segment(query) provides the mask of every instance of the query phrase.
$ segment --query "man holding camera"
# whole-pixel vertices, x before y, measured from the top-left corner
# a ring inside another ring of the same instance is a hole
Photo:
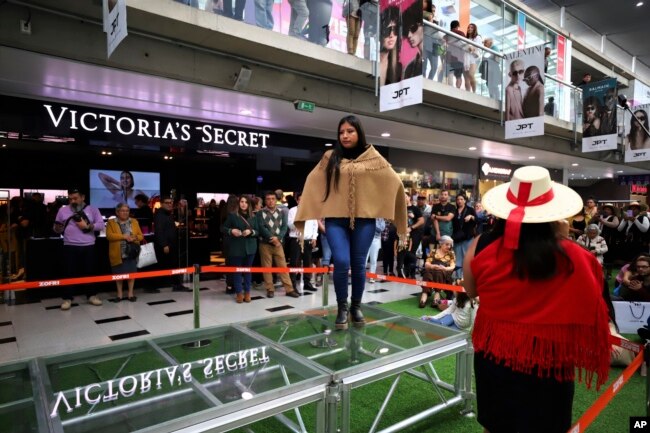
[[[77,189],[69,189],[68,194],[69,205],[61,207],[56,216],[53,228],[55,232],[63,235],[63,270],[65,278],[70,278],[90,276],[95,275],[95,246],[96,232],[103,230],[105,226],[102,216],[97,208],[84,204],[85,196]],[[60,308],[68,311],[72,305],[75,286],[63,286],[63,302]],[[90,284],[84,286],[89,305],[99,306],[103,303],[96,294],[96,286]]]

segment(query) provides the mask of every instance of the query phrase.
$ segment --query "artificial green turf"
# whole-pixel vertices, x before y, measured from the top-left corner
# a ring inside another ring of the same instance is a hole
[[[157,355],[145,351],[132,354],[125,364],[126,356],[108,357],[80,365],[49,366],[54,391],[137,373],[168,365]],[[589,433],[627,432],[629,416],[643,416],[646,379],[635,374],[588,429]],[[440,402],[440,398],[430,384],[404,373],[379,425],[381,429],[422,411]],[[351,432],[356,433],[368,432],[394,377],[390,377],[353,390],[351,395],[352,405]],[[422,433],[435,432],[458,433],[483,432],[476,419],[460,415],[461,406],[455,406],[402,431],[404,433]],[[114,417],[102,424],[80,425],[77,431],[117,433],[131,431],[151,425],[151,412],[125,417]],[[161,422],[206,408],[205,403],[187,395],[158,405],[155,417]],[[0,432],[31,431],[33,408],[27,407],[0,418]],[[379,305],[380,308],[414,318],[435,313],[433,308],[419,309],[417,296],[405,300]],[[600,395],[594,390],[587,390],[583,384],[577,384],[574,400],[574,420],[578,419]],[[237,429],[237,433],[251,432],[276,433],[289,431],[276,418],[270,418],[251,425],[249,429]],[[215,346],[205,349],[197,349],[190,354],[179,346],[170,345],[165,349],[180,362],[214,354]],[[451,356],[434,362],[437,374],[448,383],[453,383],[455,371],[455,357]],[[23,385],[25,372],[5,377],[5,384],[12,383],[12,398],[0,392],[0,401],[12,400],[28,391]],[[312,403],[301,408],[300,412],[307,431],[314,432],[316,423],[316,404]],[[349,354],[345,351],[319,361],[334,369],[345,368],[349,362]],[[145,395],[135,395],[128,400],[133,401],[186,387],[185,383],[181,386],[166,386],[159,390],[153,390]],[[312,335],[312,331],[297,327],[283,336],[283,341]],[[236,350],[227,343],[233,339],[224,338],[214,342],[224,351]],[[331,336],[340,347],[346,347],[345,334],[333,332]],[[282,327],[268,327],[264,333],[276,339],[281,335]],[[304,356],[323,350],[308,346],[294,348]],[[385,336],[383,330],[369,326],[364,331],[378,338]],[[389,338],[399,338],[393,343],[408,346],[409,341],[397,332]],[[609,382],[603,389],[619,376],[623,369],[611,369]],[[260,384],[265,389],[274,389],[282,383]],[[297,420],[294,410],[284,413],[289,419]],[[96,410],[111,407],[112,403],[101,403]],[[288,371],[292,383],[301,379]],[[451,393],[443,391],[445,397],[451,397]],[[66,419],[69,415],[61,413],[61,418]],[[273,377],[272,381],[279,381],[280,377]],[[230,399],[221,397],[225,402]]]
[[[587,433],[608,433],[628,431],[628,421],[630,416],[643,416],[646,384],[646,379],[636,373],[587,429]],[[439,399],[431,386],[408,375],[403,375],[381,423],[379,429],[384,428],[406,417],[417,413],[438,403]],[[368,432],[373,421],[393,379],[388,378],[352,391],[352,411],[351,432],[356,433]],[[461,406],[455,406],[402,431],[401,433],[432,433],[436,432],[455,433],[476,433],[484,431],[475,418],[465,417],[459,413]],[[574,423],[593,404],[603,390],[622,373],[623,368],[611,368],[609,382],[598,393],[594,389],[588,390],[583,383],[576,383],[573,410]],[[383,309],[412,317],[435,314],[435,310],[429,307],[422,309],[418,308],[418,297],[379,305]],[[443,380],[452,383],[455,369],[455,357],[450,357],[434,362],[437,373]],[[266,433],[285,432],[289,430],[273,418],[249,426],[253,431]],[[301,414],[308,431],[313,431],[315,424],[315,404],[310,404],[301,408]],[[295,420],[292,412],[285,415]],[[632,334],[628,338],[638,341]],[[237,433],[246,431],[240,428]],[[451,395],[445,391],[446,396]]]
[[[601,433],[624,432],[628,431],[628,419],[632,416],[645,416],[645,409],[644,405],[646,385],[646,379],[637,372],[629,381],[615,396],[609,404],[586,431],[590,433]],[[623,372],[623,368],[611,368],[608,382],[598,393],[594,389],[588,390],[582,383],[576,383],[573,410],[573,417],[574,423],[590,407],[604,389]],[[430,315],[436,310],[429,307],[422,309],[418,308],[418,298],[413,298],[380,305],[381,307],[407,316],[418,317],[425,314]],[[451,425],[444,431],[452,433],[476,430],[453,429]],[[431,429],[421,430],[407,430],[404,432],[427,432],[442,431],[431,427]],[[629,340],[640,342],[639,336],[631,335],[625,335]]]

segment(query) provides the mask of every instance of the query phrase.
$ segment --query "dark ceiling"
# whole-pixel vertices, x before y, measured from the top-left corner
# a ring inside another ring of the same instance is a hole
[[[650,26],[650,0],[644,0],[644,5],[637,7],[638,0],[552,0],[553,3],[560,7],[565,7],[566,12],[588,26],[601,35],[606,35],[607,39],[623,49],[630,54],[637,57],[637,62],[641,62],[650,67],[650,45],[648,41]]]

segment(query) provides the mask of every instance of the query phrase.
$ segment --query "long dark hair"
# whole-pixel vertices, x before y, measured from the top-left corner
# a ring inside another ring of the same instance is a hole
[[[386,80],[386,84],[398,82],[401,78],[401,68],[398,68],[399,60],[399,54],[401,50],[401,21],[399,8],[395,6],[389,6],[382,12],[380,24],[381,26],[381,36],[382,40],[380,46],[380,51],[384,52],[388,52],[388,64]],[[393,23],[395,27],[396,45],[392,50],[388,51],[384,46],[383,39],[388,37],[390,34],[388,26]]]
[[[642,130],[644,137],[648,135],[643,131],[641,127],[637,126],[637,121],[636,116],[641,113],[645,119],[643,123],[646,129],[650,129],[650,123],[649,125],[648,115],[645,110],[635,110],[634,113],[635,116],[631,118],[630,131],[628,137],[632,137],[636,134],[638,130]]]
[[[327,200],[329,196],[332,184],[333,184],[334,191],[338,191],[338,185],[340,177],[340,163],[344,153],[344,149],[340,141],[340,128],[344,123],[348,123],[357,131],[358,139],[356,149],[365,149],[367,146],[364,130],[358,118],[352,114],[344,117],[339,121],[337,129],[337,139],[336,144],[330,156],[326,169],[326,191],[323,201]]]
[[[514,251],[514,258],[512,270],[512,274],[520,279],[527,279],[540,281],[552,278],[560,271],[570,275],[574,270],[573,263],[558,241],[554,224],[550,222],[544,223],[525,223],[521,224],[518,249]],[[502,237],[505,232],[506,220],[498,219],[491,233],[495,237]]]
[[[252,206],[250,197],[247,195],[241,195],[237,203],[237,213],[248,219],[252,216]],[[247,202],[248,206],[246,211],[244,212],[241,210],[240,203],[243,198],[246,202]]]

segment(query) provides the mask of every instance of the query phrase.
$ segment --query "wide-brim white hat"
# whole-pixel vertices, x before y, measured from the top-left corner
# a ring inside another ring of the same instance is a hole
[[[573,216],[583,208],[582,199],[578,193],[566,186],[553,182],[547,169],[537,166],[525,166],[514,171],[511,181],[497,186],[489,190],[482,198],[482,204],[487,211],[498,218],[508,219],[512,211],[519,207],[524,213],[521,223],[541,223],[561,220]]]

